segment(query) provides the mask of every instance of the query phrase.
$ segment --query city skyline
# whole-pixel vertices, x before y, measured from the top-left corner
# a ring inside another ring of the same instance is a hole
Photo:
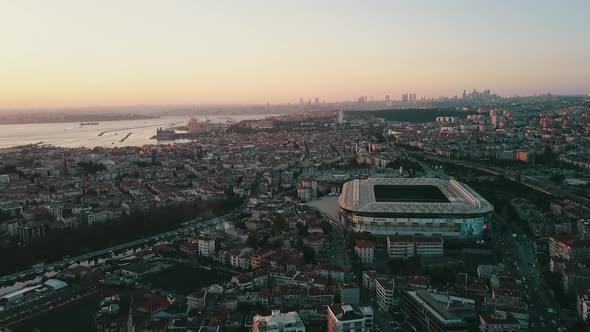
[[[374,1],[362,6],[355,2],[329,1],[319,4],[303,1],[278,4],[266,1],[198,4],[187,1],[176,1],[172,7],[169,3],[131,1],[120,3],[113,1],[96,3],[61,0],[56,3],[46,4],[31,1],[7,2],[0,5],[3,47],[0,63],[0,109],[135,105],[224,104],[297,104],[300,98],[332,102],[356,100],[359,95],[374,96],[377,101],[389,94],[395,100],[408,91],[429,98],[461,96],[463,89],[491,90],[501,96],[536,95],[550,92],[557,95],[586,95],[590,90],[590,68],[585,62],[590,56],[590,46],[583,41],[590,24],[583,16],[590,7],[586,1],[570,1],[566,5],[543,1],[476,3],[461,1],[443,4],[433,1],[414,3]]]

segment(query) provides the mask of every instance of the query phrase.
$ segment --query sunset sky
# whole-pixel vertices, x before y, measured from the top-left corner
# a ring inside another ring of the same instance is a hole
[[[0,0],[0,109],[14,107],[49,107],[99,105],[211,103],[284,103],[317,97],[328,102],[356,99],[360,94],[382,99],[386,93],[397,99],[403,92],[413,92],[420,96],[458,95],[465,89],[489,89],[502,95],[525,95],[551,92],[555,94],[585,94],[590,92],[590,0],[544,1],[537,0],[461,1],[374,1],[188,0],[36,0]]]

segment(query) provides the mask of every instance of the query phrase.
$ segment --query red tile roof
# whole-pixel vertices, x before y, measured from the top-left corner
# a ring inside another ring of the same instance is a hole
[[[367,248],[374,248],[374,246],[375,246],[373,242],[368,240],[356,240],[355,247],[358,248],[362,249]]]

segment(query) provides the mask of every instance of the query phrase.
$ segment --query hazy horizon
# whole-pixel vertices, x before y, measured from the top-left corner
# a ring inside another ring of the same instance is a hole
[[[13,109],[107,107],[142,105],[250,105],[298,103],[300,98],[333,102],[354,100],[362,94],[382,100],[387,93],[396,101],[403,92],[428,97],[461,95],[463,89],[489,89],[502,96],[535,95],[551,92],[556,95],[586,95],[590,90],[590,45],[585,41],[590,22],[585,17],[590,7],[589,1],[569,1],[565,3],[546,1],[449,2],[431,1],[402,2],[394,1],[326,1],[322,2],[226,1],[199,3],[192,1],[88,1],[58,0],[48,3],[25,0],[0,4],[0,35],[3,45],[0,57],[0,110]]]

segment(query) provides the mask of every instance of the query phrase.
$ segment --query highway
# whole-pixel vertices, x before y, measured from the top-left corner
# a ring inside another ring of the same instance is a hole
[[[235,212],[232,212],[203,222],[200,218],[188,221],[182,224],[184,226],[178,229],[137,240],[124,243],[119,245],[82,255],[43,265],[42,267],[38,268],[21,271],[8,275],[0,276],[0,282],[16,280],[25,276],[42,274],[39,270],[41,269],[45,271],[60,269],[65,268],[77,262],[87,261],[99,257],[129,249],[138,247],[147,243],[166,240],[184,234],[197,230],[201,231],[214,228],[224,221],[228,217],[233,216]],[[273,203],[279,200],[290,191],[283,191],[272,199],[269,203]],[[239,209],[234,210],[239,212]]]
[[[125,243],[115,246],[90,253],[78,256],[47,264],[42,267],[44,270],[60,268],[78,262],[87,261],[99,257],[137,247],[147,243],[158,241],[166,240],[173,237],[196,230],[202,230],[214,228],[228,217],[234,214],[230,213],[219,217],[205,221],[201,221],[198,219],[194,219],[185,223],[183,227],[168,232],[162,233],[141,239]],[[30,269],[25,271],[21,271],[10,275],[2,276],[1,280],[15,280],[21,276],[33,274],[37,273],[35,269]]]

